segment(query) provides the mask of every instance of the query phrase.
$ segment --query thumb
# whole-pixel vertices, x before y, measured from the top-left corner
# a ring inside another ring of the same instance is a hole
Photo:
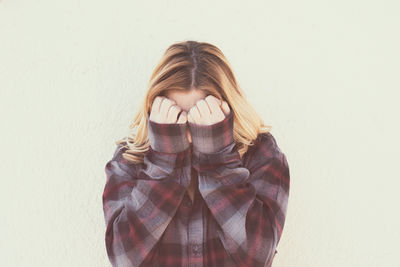
[[[182,124],[187,122],[187,113],[186,111],[182,111],[180,115],[177,123],[181,124],[182,122]]]
[[[222,101],[222,103],[221,108],[224,113],[226,116],[230,113],[230,109],[228,103],[226,101]]]

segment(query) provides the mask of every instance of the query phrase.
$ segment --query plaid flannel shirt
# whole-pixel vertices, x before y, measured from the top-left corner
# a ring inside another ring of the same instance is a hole
[[[144,162],[136,164],[129,163],[121,156],[126,147],[118,146],[111,160],[106,163],[105,170],[107,178],[102,198],[106,225],[105,242],[107,253],[112,266],[124,267],[137,266],[166,267],[195,266],[216,267],[229,266],[252,267],[270,267],[277,250],[277,246],[283,231],[288,201],[290,180],[288,163],[285,155],[279,148],[271,133],[261,133],[241,159],[233,137],[233,110],[224,120],[212,125],[156,123],[147,119],[150,145],[144,156]],[[186,189],[192,175],[198,176],[198,186],[195,190],[193,204]],[[186,127],[190,128],[192,143],[187,142]]]

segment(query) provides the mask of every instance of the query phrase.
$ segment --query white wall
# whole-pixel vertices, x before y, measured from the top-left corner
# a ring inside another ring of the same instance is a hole
[[[109,266],[104,243],[104,222],[101,197],[105,181],[104,165],[115,149],[114,141],[125,134],[144,94],[150,74],[166,48],[174,42],[188,40],[212,42],[221,49],[231,63],[238,80],[250,100],[268,124],[273,126],[272,132],[290,164],[291,184],[287,221],[274,263],[275,267],[400,266],[398,254],[400,237],[398,152],[399,148],[399,84],[399,1],[316,0],[296,1],[155,1],[42,1],[4,0],[0,2],[0,55],[1,177],[0,266]]]

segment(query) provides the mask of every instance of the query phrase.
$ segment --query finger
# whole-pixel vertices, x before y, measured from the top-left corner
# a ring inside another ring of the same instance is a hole
[[[204,123],[202,122],[208,121],[211,116],[211,111],[209,106],[207,102],[203,99],[197,101],[196,105],[199,111],[200,118],[200,123]]]
[[[162,102],[160,106],[160,111],[159,113],[162,121],[166,121],[167,120],[168,112],[171,106],[175,104],[175,102],[165,97],[162,97]]]
[[[160,106],[162,99],[160,96],[156,96],[154,100],[151,107],[150,119],[152,120],[157,119],[156,117],[158,116],[159,112]]]
[[[179,124],[183,124],[187,122],[187,113],[186,111],[182,111],[179,116],[179,118],[177,122]]]
[[[221,101],[217,98],[211,95],[210,95],[205,98],[211,110],[211,113],[216,116],[212,116],[215,117],[222,117],[224,113],[223,112],[220,105]]]
[[[221,100],[213,95],[209,95],[205,98],[208,100],[209,100],[216,102],[220,107],[222,103],[221,104]]]
[[[190,113],[189,114],[188,112],[187,117],[188,122],[193,123],[195,122],[193,120]]]
[[[188,115],[188,119],[190,117],[192,123],[196,123],[199,124],[200,122],[200,114],[196,105],[194,105],[194,106],[190,108]]]
[[[176,123],[177,121],[178,114],[180,113],[181,109],[178,105],[172,105],[169,110],[168,113],[166,123]]]
[[[154,100],[152,108],[153,111],[157,113],[159,112],[159,109],[162,101],[162,97],[161,96],[157,96]]]
[[[222,104],[222,110],[226,116],[227,115],[230,113],[230,108],[227,102],[225,101],[223,101]]]

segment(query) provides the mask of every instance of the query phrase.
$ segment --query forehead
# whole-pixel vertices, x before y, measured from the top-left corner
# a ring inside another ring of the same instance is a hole
[[[183,109],[187,111],[188,110],[193,106],[195,105],[198,100],[204,99],[207,95],[204,91],[200,90],[189,90],[185,91],[181,90],[170,90],[164,95],[168,98],[175,101],[179,107],[180,106]]]
[[[201,90],[190,90],[186,91],[180,90],[171,90],[166,93],[166,97],[167,97],[174,100],[178,103],[179,102],[195,102],[198,100],[203,99],[207,96],[205,92]]]

